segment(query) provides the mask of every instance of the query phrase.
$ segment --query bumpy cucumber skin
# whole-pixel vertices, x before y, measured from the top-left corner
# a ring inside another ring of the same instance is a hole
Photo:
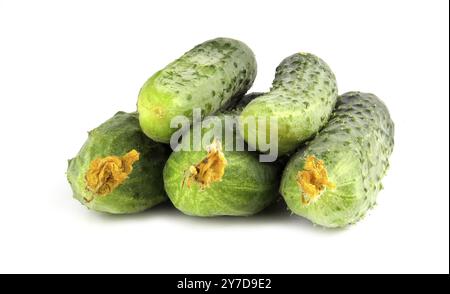
[[[140,122],[142,129],[147,136],[158,142],[168,143],[175,129],[170,128],[170,120],[177,115],[183,115],[192,119],[193,108],[201,108],[203,115],[211,114],[233,102],[233,97],[238,97],[246,93],[251,86],[256,76],[257,65],[254,54],[248,46],[239,41],[226,38],[217,38],[198,45],[170,64],[152,76],[143,86],[140,91],[138,101],[138,109]]]
[[[372,94],[357,92],[349,92],[339,97],[335,110],[327,126],[304,148],[293,156],[284,170],[280,187],[280,191],[291,211],[296,214],[305,217],[315,224],[330,228],[341,227],[355,223],[363,217],[369,209],[375,205],[378,192],[382,189],[381,180],[385,174],[389,164],[388,160],[394,145],[394,124],[384,103]],[[297,172],[303,168],[306,158],[311,154],[324,161],[330,181],[337,185],[334,190],[326,189],[317,201],[307,206],[302,204],[301,197],[302,192],[296,181]]]
[[[176,208],[188,215],[204,217],[223,216],[248,216],[258,213],[270,204],[279,196],[278,190],[280,167],[273,163],[260,163],[256,152],[240,151],[223,151],[228,163],[222,181],[213,183],[203,191],[198,184],[194,183],[189,188],[181,186],[187,169],[204,159],[207,153],[205,149],[201,151],[181,151],[172,153],[164,168],[164,182],[166,191],[170,199]],[[230,115],[239,113],[243,106],[251,100],[260,95],[259,93],[253,93],[245,96],[233,111],[224,111]],[[224,114],[219,114],[208,119],[224,120]],[[224,150],[226,142],[222,142],[222,149]],[[237,130],[233,128],[236,135]]]
[[[162,144],[154,142],[141,132],[137,113],[118,112],[117,114],[90,132],[87,140],[76,157],[70,160],[67,173],[67,177],[73,191],[73,197],[92,210],[114,214],[126,214],[139,212],[152,207],[167,199],[163,185],[162,170],[170,152],[169,148]],[[140,159],[133,166],[133,170],[128,179],[109,194],[104,196],[94,196],[86,187],[85,176],[90,164],[94,159],[109,156],[122,156],[133,149],[140,152]],[[94,197],[93,201],[88,202],[84,200]]]
[[[315,134],[327,123],[335,104],[338,91],[335,76],[326,63],[318,57],[308,53],[297,53],[283,60],[277,68],[271,91],[254,100],[243,110],[240,121],[240,129],[246,141],[260,150],[258,145],[244,128],[245,119],[249,117],[275,117],[278,121],[278,149],[280,155],[294,151],[300,144]]]
[[[278,174],[272,165],[260,163],[256,154],[246,152],[224,151],[228,164],[221,182],[212,183],[210,187],[203,190],[197,184],[193,183],[190,188],[182,187],[185,172],[189,167],[201,161],[206,155],[206,151],[200,152],[186,152],[182,151],[172,153],[164,169],[164,181],[167,194],[176,208],[188,215],[205,217],[218,216],[249,216],[257,213],[274,201],[277,196]]]

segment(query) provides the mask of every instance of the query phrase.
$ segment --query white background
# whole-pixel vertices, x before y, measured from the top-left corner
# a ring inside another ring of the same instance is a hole
[[[449,269],[449,76],[448,1],[242,1],[8,1],[0,0],[0,125],[1,129],[0,208],[0,272],[7,273],[80,273],[397,273],[448,273]],[[385,189],[380,193],[377,207],[361,222],[344,230],[324,230],[286,212],[281,205],[255,217],[203,219],[184,216],[167,204],[134,216],[108,216],[89,211],[73,199],[65,175],[67,159],[75,155],[86,137],[87,132],[120,110],[134,111],[139,88],[148,77],[198,43],[219,36],[232,37],[246,42],[255,52],[259,69],[253,91],[265,91],[270,87],[276,65],[285,57],[299,51],[310,51],[326,60],[336,74],[341,93],[352,90],[373,92],[385,101],[396,124],[396,143],[390,169],[384,180]]]

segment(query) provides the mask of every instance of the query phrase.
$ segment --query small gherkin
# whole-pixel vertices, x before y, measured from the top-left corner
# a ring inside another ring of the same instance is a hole
[[[339,97],[333,115],[325,128],[311,141],[291,158],[283,173],[280,190],[289,208],[293,213],[305,217],[316,224],[327,227],[342,227],[356,222],[362,218],[369,209],[375,205],[377,193],[382,189],[381,180],[385,174],[389,164],[388,160],[394,145],[394,124],[384,103],[373,94],[357,92],[349,92]]]
[[[278,197],[278,193],[280,169],[277,163],[263,163],[258,160],[258,153],[238,150],[237,145],[237,126],[236,117],[248,102],[258,97],[262,93],[253,93],[245,96],[231,109],[223,111],[205,119],[201,131],[202,142],[208,142],[208,146],[201,146],[201,150],[195,151],[193,145],[193,134],[192,127],[183,139],[189,138],[187,141],[182,141],[181,146],[185,145],[188,150],[181,150],[173,152],[166,163],[163,174],[165,187],[168,196],[176,208],[188,215],[204,217],[223,216],[248,216],[258,213],[272,203]],[[210,136],[215,124],[222,126],[219,130],[222,140],[218,140],[215,131],[214,136]],[[233,135],[231,137],[225,136],[226,131]],[[230,119],[230,124],[225,123]]]
[[[334,108],[338,94],[336,78],[330,67],[320,58],[310,53],[296,53],[284,59],[277,68],[271,90],[250,102],[243,110],[240,117],[240,131],[247,143],[262,152],[266,152],[264,145],[265,139],[271,131],[269,125],[266,129],[266,118],[277,119],[277,142],[270,142],[270,145],[278,144],[278,153],[281,155],[293,153],[300,145],[313,136],[326,124]],[[256,127],[250,127],[254,121]]]
[[[124,214],[140,212],[162,202],[167,198],[163,188],[162,170],[170,152],[168,147],[153,141],[143,134],[140,128],[137,113],[118,112],[118,113],[95,129],[90,132],[87,140],[76,157],[70,160],[67,173],[67,177],[73,191],[73,197],[89,208],[93,210],[115,214]]]
[[[140,90],[137,104],[138,108],[140,124],[144,133],[156,142],[169,143],[172,135],[176,130],[170,126],[173,118],[182,115],[188,117],[192,122],[193,109],[201,109],[202,118],[220,110],[225,109],[234,103],[240,97],[246,93],[253,83],[256,76],[257,66],[255,57],[252,51],[247,45],[240,41],[228,38],[216,38],[199,44],[159,71],[147,80]]]

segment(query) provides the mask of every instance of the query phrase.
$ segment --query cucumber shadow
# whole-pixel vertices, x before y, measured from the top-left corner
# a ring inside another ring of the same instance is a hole
[[[317,233],[334,234],[345,231],[347,229],[329,229],[315,225],[306,219],[292,214],[287,208],[285,202],[280,198],[271,205],[256,215],[240,217],[227,216],[211,217],[198,217],[186,215],[175,208],[169,200],[151,209],[137,214],[125,215],[113,215],[101,213],[97,213],[95,217],[109,223],[112,222],[143,221],[149,221],[157,219],[162,219],[173,222],[181,222],[190,227],[194,227],[198,228],[205,227],[248,227],[277,226],[290,227],[297,230],[309,230]]]

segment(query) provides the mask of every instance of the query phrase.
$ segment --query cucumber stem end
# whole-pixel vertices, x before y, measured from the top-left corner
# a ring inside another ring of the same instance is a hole
[[[221,180],[225,172],[225,168],[227,165],[227,161],[222,150],[220,141],[214,139],[212,143],[206,148],[207,152],[208,152],[206,157],[198,163],[190,166],[186,172],[185,178],[183,179],[182,186],[186,183],[187,187],[190,188],[192,181],[198,183],[201,189],[204,189],[209,187],[211,183],[216,182]]]
[[[314,155],[310,155],[306,158],[303,169],[297,173],[297,183],[299,188],[302,192],[301,200],[304,205],[308,205],[318,200],[325,190],[326,188],[333,189],[335,188],[335,184],[329,181],[328,174],[327,170],[323,161],[318,159]]]
[[[139,152],[134,149],[122,156],[109,156],[102,158],[98,158],[92,161],[85,176],[86,185],[87,189],[97,196],[105,196],[109,194],[126,180],[133,169],[133,164],[138,161],[140,156]],[[85,198],[86,203],[92,201],[94,197],[87,199]]]

